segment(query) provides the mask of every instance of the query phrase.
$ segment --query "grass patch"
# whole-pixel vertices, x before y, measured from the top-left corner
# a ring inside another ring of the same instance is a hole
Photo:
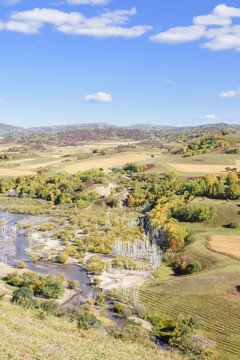
[[[118,360],[122,359],[143,360],[154,359],[158,360],[167,359],[183,359],[176,354],[168,353],[164,353],[156,349],[150,349],[142,345],[128,342],[124,343],[120,340],[115,339],[98,331],[88,330],[90,331],[78,330],[75,323],[71,323],[67,320],[63,318],[48,317],[43,320],[37,319],[37,312],[33,310],[25,310],[19,306],[13,305],[4,300],[2,300],[0,310],[0,333],[1,339],[0,356],[1,360],[7,360],[11,359],[18,360],[38,359],[45,360],[96,360],[105,359]]]

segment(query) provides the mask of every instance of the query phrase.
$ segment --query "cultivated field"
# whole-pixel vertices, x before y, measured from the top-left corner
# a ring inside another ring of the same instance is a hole
[[[204,164],[200,165],[182,164],[170,164],[170,163],[166,165],[168,165],[180,172],[193,173],[215,173],[226,172],[225,167],[226,169],[227,165],[208,165]]]
[[[129,162],[137,162],[146,160],[150,158],[150,156],[149,155],[141,154],[132,154],[131,153],[127,154],[117,155],[112,157],[106,158],[102,158],[84,161],[67,166],[64,169],[67,173],[72,174],[74,174],[79,171],[85,171],[94,168],[101,168],[105,171],[108,172],[110,168],[123,166],[125,164]]]
[[[226,172],[226,167],[228,167],[240,169],[240,160],[236,160],[234,164],[230,165],[224,164],[226,165],[209,165],[204,163],[202,164],[191,164],[185,163],[187,164],[177,163],[168,163],[167,165],[172,167],[178,171],[180,172],[191,173],[217,173]]]
[[[42,167],[46,167],[62,163],[65,160],[62,158],[60,159],[51,161],[43,162],[38,162],[37,164],[25,165],[22,166],[17,169],[32,169],[30,170],[36,169]],[[70,157],[69,160],[72,160]]]
[[[217,252],[232,256],[238,259],[240,259],[240,236],[229,236],[213,235],[215,236],[210,236],[209,239],[208,244],[209,248]]]
[[[13,177],[26,175],[33,175],[36,173],[31,171],[20,169],[12,169],[4,168],[0,168],[0,176],[9,177]]]
[[[204,266],[203,271],[194,275],[180,276],[176,276],[171,267],[166,266],[161,266],[156,273],[156,278],[145,283],[141,288],[141,300],[152,314],[162,314],[171,318],[181,315],[189,315],[196,314],[202,318],[202,324],[201,328],[204,334],[211,339],[217,342],[217,349],[219,352],[219,359],[224,360],[238,360],[240,351],[240,300],[240,294],[238,290],[240,283],[240,261],[233,257],[230,251],[239,254],[239,249],[237,253],[236,239],[240,242],[240,229],[231,229],[223,227],[233,221],[239,221],[239,201],[234,201],[230,203],[223,200],[217,200],[196,198],[193,202],[202,205],[206,205],[215,207],[217,212],[217,218],[205,223],[183,223],[189,233],[191,233],[191,243],[184,250],[185,255],[200,262]],[[231,257],[219,252],[212,251],[208,245],[209,238],[220,239],[223,250],[226,246]]]

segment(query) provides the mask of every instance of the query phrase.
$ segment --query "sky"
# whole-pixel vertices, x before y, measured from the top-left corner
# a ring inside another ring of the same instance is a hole
[[[240,0],[204,0],[198,1],[186,0],[78,0],[0,0],[0,122],[26,127],[97,122],[106,122],[118,125],[127,125],[145,123],[174,126],[183,126],[222,122],[240,124]]]

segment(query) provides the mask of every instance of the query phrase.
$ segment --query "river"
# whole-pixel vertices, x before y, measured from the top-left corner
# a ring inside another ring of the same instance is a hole
[[[28,241],[22,233],[18,234],[13,234],[13,228],[15,223],[31,223],[31,216],[22,215],[5,212],[0,212],[0,228],[5,227],[5,231],[0,231],[0,259],[5,263],[12,266],[16,266],[19,261],[23,261],[29,270],[45,275],[46,274],[51,274],[56,276],[62,274],[68,279],[77,280],[79,283],[79,292],[71,299],[66,303],[79,306],[89,298],[95,298],[95,291],[90,285],[90,281],[86,271],[77,265],[67,264],[63,265],[42,261],[36,264],[32,263],[30,256],[25,254],[25,250],[28,246]]]
[[[5,263],[12,266],[17,266],[18,262],[22,261],[27,265],[27,269],[43,275],[50,274],[57,276],[63,274],[68,279],[77,280],[79,283],[79,292],[63,304],[67,306],[72,305],[78,307],[85,303],[88,298],[95,298],[96,296],[93,286],[92,288],[86,270],[77,265],[71,264],[57,264],[45,261],[40,261],[36,264],[32,263],[30,256],[25,254],[25,250],[28,246],[28,241],[22,232],[15,234],[13,230],[15,223],[26,224],[36,223],[36,218],[31,216],[16,214],[5,212],[0,212],[0,259]],[[122,328],[129,324],[129,323],[126,319],[118,317],[109,308],[107,312],[107,317],[111,320],[118,326]],[[168,346],[155,337],[151,337],[151,340],[162,350],[169,350]]]

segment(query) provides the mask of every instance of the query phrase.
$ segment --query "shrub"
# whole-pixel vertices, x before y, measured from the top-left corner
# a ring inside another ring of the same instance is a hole
[[[145,316],[146,314],[146,309],[144,305],[138,303],[138,304],[135,305],[133,310],[134,312],[135,313],[139,316]]]
[[[127,269],[138,270],[141,268],[141,264],[137,261],[133,260],[131,257],[127,256],[120,256],[114,259],[113,259],[112,263],[113,263],[115,267],[122,269]]]
[[[17,265],[17,268],[22,269],[26,268],[27,266],[27,264],[25,262],[21,261],[19,261]]]
[[[119,207],[120,201],[120,199],[118,198],[114,198],[111,202],[111,206],[114,207]]]
[[[11,273],[7,275],[7,282],[11,285],[19,287],[23,284],[24,280],[17,272],[13,272],[15,273]]]
[[[94,273],[97,274],[102,274],[104,270],[104,261],[95,256],[96,257],[91,258],[88,263],[86,268],[88,272]]]
[[[100,285],[100,284],[102,280],[97,277],[94,279],[94,283],[96,286]]]
[[[51,223],[49,224],[47,224],[40,226],[39,231],[50,231],[55,229],[55,224]]]
[[[34,264],[38,263],[41,257],[41,256],[37,254],[32,256],[31,255],[31,260]]]
[[[47,298],[57,298],[63,296],[65,289],[61,281],[53,278],[50,278],[49,280],[48,278],[41,291],[41,293],[42,295]]]
[[[59,262],[64,264],[65,263],[68,261],[69,257],[68,253],[65,251],[61,251],[58,256],[58,260]]]
[[[225,226],[228,228],[230,228],[235,229],[240,227],[240,223],[236,222],[231,222]]]
[[[201,359],[211,359],[215,348],[216,347],[216,343],[213,341],[209,339],[202,334],[195,334],[191,336],[191,348],[194,353],[195,354],[201,357]]]
[[[125,172],[134,173],[142,171],[145,167],[144,165],[140,165],[135,163],[128,163],[123,167],[123,171]]]
[[[98,322],[97,318],[91,313],[90,313],[83,309],[81,309],[78,315],[77,326],[79,328],[87,330],[95,326]]]
[[[178,238],[174,238],[170,240],[169,243],[169,249],[175,252],[179,250],[183,247],[184,243],[179,239]]]
[[[193,260],[187,256],[185,255],[180,257],[173,263],[175,270],[181,274],[190,274],[198,272],[202,270],[202,266],[199,262],[198,260]]]
[[[59,304],[56,302],[52,300],[50,301],[46,301],[42,302],[40,306],[43,310],[49,314],[57,315],[56,314],[58,313],[59,309]]]
[[[69,289],[77,289],[79,285],[79,282],[76,280],[67,280],[68,288]]]
[[[144,329],[138,326],[134,325],[126,325],[122,331],[119,327],[118,329],[114,331],[112,335],[116,338],[123,340],[121,341],[126,341],[135,342],[147,345],[152,347],[156,347],[155,346],[151,341],[149,338],[148,332]]]
[[[81,309],[75,306],[70,306],[62,309],[61,310],[58,315],[59,316],[61,316],[65,317],[72,322],[77,320],[79,316],[79,311],[80,313]]]
[[[190,274],[198,272],[202,270],[202,267],[200,263],[198,263],[200,262],[196,260],[194,261],[193,261],[189,264],[186,266],[185,273]]]
[[[36,305],[36,301],[33,298],[33,292],[27,287],[21,287],[13,292],[12,298],[11,300],[12,302],[27,308],[33,307]]]
[[[115,302],[114,305],[114,311],[120,313],[126,308],[126,306],[122,304]]]

